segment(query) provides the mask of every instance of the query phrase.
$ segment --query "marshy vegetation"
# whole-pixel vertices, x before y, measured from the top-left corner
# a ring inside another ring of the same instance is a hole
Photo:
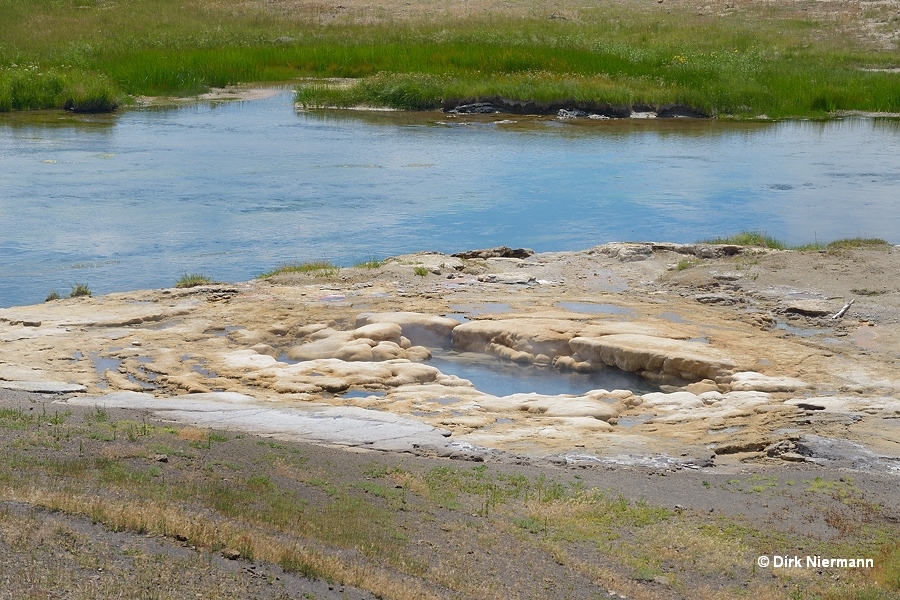
[[[322,5],[203,0],[188,7],[173,0],[151,0],[139,3],[85,0],[53,2],[0,0],[0,110],[67,107],[73,110],[109,110],[128,95],[193,94],[214,86],[251,82],[291,81],[303,77],[356,79],[354,84],[312,83],[298,88],[298,100],[306,106],[370,105],[412,109],[435,108],[449,102],[498,98],[525,102],[639,106],[686,105],[711,115],[784,117],[822,115],[839,110],[900,111],[900,87],[889,69],[896,66],[896,43],[887,35],[897,17],[886,8],[870,7],[865,11],[844,7],[834,14],[798,8],[789,2],[725,9],[717,14],[685,2],[654,5],[608,3],[587,7],[564,1],[553,12],[538,3],[510,6],[488,2],[477,11],[456,7],[435,10],[433,5],[406,4],[374,6],[350,2],[334,8]]]

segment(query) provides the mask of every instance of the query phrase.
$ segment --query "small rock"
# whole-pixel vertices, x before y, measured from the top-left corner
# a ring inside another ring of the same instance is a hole
[[[493,104],[485,102],[478,102],[480,103],[463,104],[446,111],[450,114],[490,114],[500,112]]]
[[[767,456],[772,457],[780,457],[787,453],[793,453],[796,449],[796,444],[789,440],[782,440],[773,444],[772,444],[765,449]]]
[[[709,392],[719,392],[719,388],[715,381],[705,379],[701,381],[693,383],[685,387],[685,390],[699,396],[702,394]]]
[[[524,273],[520,274],[514,273],[503,273],[499,274],[490,274],[479,276],[478,281],[485,283],[495,283],[511,285],[524,285],[537,283],[536,279],[531,275]]]
[[[744,275],[740,273],[734,272],[717,272],[711,274],[714,279],[721,281],[735,281],[740,279],[744,277]]]
[[[795,300],[784,304],[783,309],[785,313],[799,314],[800,315],[818,317],[831,315],[835,312],[834,308],[826,302],[817,300]]]
[[[806,457],[798,453],[792,452],[787,452],[780,455],[780,458],[783,460],[793,462],[806,462]]]
[[[228,560],[237,560],[241,558],[241,553],[234,549],[227,549],[222,552],[223,557]]]
[[[521,259],[529,257],[535,254],[533,250],[524,248],[512,249],[506,246],[502,246],[488,249],[472,250],[453,254],[452,256],[457,258],[470,259],[477,258],[481,259],[494,258],[516,258]]]
[[[701,294],[694,296],[694,299],[701,303],[709,304],[734,305],[737,301],[733,296],[722,294]]]

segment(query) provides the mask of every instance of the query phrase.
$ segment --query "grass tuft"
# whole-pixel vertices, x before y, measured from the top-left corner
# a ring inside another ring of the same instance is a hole
[[[384,266],[384,261],[378,259],[373,256],[373,257],[369,259],[355,264],[354,266],[358,268],[373,269],[378,269]]]
[[[196,273],[190,274],[185,273],[176,281],[176,288],[189,288],[212,283],[212,280],[205,275]]]
[[[891,247],[891,243],[879,238],[853,238],[837,240],[827,243],[817,241],[805,244],[790,246],[775,238],[756,231],[746,231],[727,237],[720,237],[704,240],[698,243],[715,244],[726,244],[750,247],[757,247],[782,250],[788,249],[798,251],[824,251],[835,252],[843,250],[864,248],[875,249],[886,249]],[[687,261],[681,261],[678,266],[678,271],[691,265],[680,266]]]
[[[775,238],[756,231],[746,231],[726,237],[719,237],[702,241],[701,243],[734,245],[752,247],[757,247],[782,250],[787,249],[787,245]]]
[[[339,272],[340,268],[329,261],[320,260],[307,262],[286,264],[267,272],[265,272],[257,276],[258,279],[268,279],[279,275],[299,273],[304,274],[309,274],[318,277],[330,277],[335,276]]]
[[[76,283],[71,286],[70,298],[83,297],[92,297],[92,292],[87,284]]]
[[[429,271],[426,267],[422,266],[416,266],[413,270],[415,275],[418,276],[424,277],[428,275]]]
[[[60,294],[56,291],[54,290],[49,293],[45,299],[45,302],[50,302],[52,301],[61,299],[61,298]]]
[[[839,250],[861,248],[886,248],[890,246],[888,242],[879,238],[850,238],[848,239],[842,239],[831,242],[826,245],[826,250]]]

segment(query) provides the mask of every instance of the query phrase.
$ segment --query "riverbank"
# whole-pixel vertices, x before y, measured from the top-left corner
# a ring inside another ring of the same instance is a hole
[[[895,1],[866,5],[823,3],[811,5],[790,0],[716,8],[697,2],[669,2],[652,5],[614,2],[588,7],[565,1],[551,9],[529,2],[512,5],[497,2],[435,11],[429,3],[394,5],[390,2],[336,5],[235,2],[204,3],[190,14],[171,0],[158,0],[141,6],[112,4],[78,7],[22,4],[6,0],[0,7],[7,17],[0,41],[7,61],[0,65],[0,109],[68,108],[72,110],[109,110],[135,96],[192,94],[242,82],[291,82],[303,77],[359,79],[359,85],[337,89],[330,86],[303,86],[298,97],[309,105],[374,105],[418,110],[494,100],[519,105],[565,105],[574,108],[607,107],[689,107],[693,114],[737,118],[823,117],[838,111],[897,112]]]
[[[268,589],[300,594],[288,572],[320,577],[389,597],[731,597],[743,590],[755,597],[896,595],[896,531],[898,382],[896,372],[900,295],[893,280],[899,255],[892,245],[799,252],[697,244],[609,244],[581,252],[458,257],[422,252],[354,268],[285,270],[264,280],[64,300],[0,310],[2,386],[34,392],[4,392],[3,442],[16,470],[5,476],[6,524],[48,506],[76,539],[122,540],[80,520],[82,514],[116,530],[153,533],[153,543],[175,548],[179,561],[208,556],[204,573],[227,573],[225,585],[255,585],[255,572],[284,579]],[[567,394],[490,393],[433,367],[425,357],[445,358],[450,344],[464,363],[535,369],[549,379],[608,372],[613,364],[641,373],[657,391],[626,389]],[[872,570],[774,569],[754,566],[758,555],[868,556],[878,563]],[[101,567],[108,573],[134,558],[106,549]],[[135,585],[155,585],[154,576],[141,570]],[[345,532],[340,521],[370,524]],[[112,585],[103,574],[90,585]],[[215,535],[203,524],[220,522]],[[247,524],[266,533],[250,535]]]
[[[609,244],[581,252],[547,253],[524,257],[457,258],[437,253],[413,254],[346,269],[313,266],[274,272],[251,282],[75,298],[0,310],[6,344],[16,358],[5,360],[0,376],[9,383],[55,381],[78,386],[92,404],[111,392],[131,392],[109,401],[148,410],[159,398],[201,393],[205,403],[192,418],[215,422],[225,414],[235,423],[243,405],[271,398],[288,407],[325,404],[344,411],[343,418],[374,414],[366,408],[404,416],[383,426],[400,428],[398,450],[420,443],[444,453],[443,437],[473,446],[544,455],[575,452],[600,458],[614,457],[625,447],[705,465],[711,448],[724,445],[718,461],[732,461],[731,454],[758,453],[775,442],[795,442],[804,430],[795,428],[798,410],[828,416],[809,433],[830,433],[894,457],[890,428],[897,387],[893,374],[900,306],[886,273],[894,272],[895,248],[884,243],[867,248],[839,247],[820,251],[782,251],[726,245]],[[600,386],[594,381],[575,396],[531,395],[521,388],[484,393],[479,387],[428,365],[433,354],[449,369],[485,369],[490,380],[491,358],[542,370],[566,386],[565,374],[610,374],[607,391],[578,396]],[[614,367],[643,376],[645,384],[619,390]],[[287,434],[266,421],[250,421],[244,429]],[[830,413],[861,414],[849,438],[843,420]],[[839,318],[830,318],[852,299],[856,302]],[[336,442],[357,445],[352,431]],[[295,413],[301,432],[305,417]]]

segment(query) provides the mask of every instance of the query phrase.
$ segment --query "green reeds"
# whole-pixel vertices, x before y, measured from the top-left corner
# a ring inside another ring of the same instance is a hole
[[[895,73],[876,71],[896,64],[896,53],[870,49],[838,27],[771,7],[747,7],[749,18],[708,18],[687,9],[656,10],[614,4],[571,8],[578,17],[564,21],[539,17],[540,11],[508,18],[513,8],[494,7],[482,16],[419,17],[402,21],[351,12],[322,24],[321,7],[297,6],[290,15],[250,2],[200,0],[189,11],[173,0],[118,4],[113,11],[91,2],[50,3],[33,0],[0,0],[0,110],[67,107],[72,110],[111,110],[122,94],[151,95],[198,93],[212,86],[264,81],[286,81],[304,77],[335,77],[360,79],[354,86],[308,85],[298,90],[298,100],[309,107],[365,105],[415,109],[435,108],[445,102],[499,97],[515,101],[558,102],[574,104],[647,105],[684,104],[711,115],[746,117],[822,116],[841,110],[900,112],[900,92]]]
[[[21,66],[16,65],[0,69],[0,111],[44,109],[49,108],[64,109],[76,112],[107,112],[115,109],[118,104],[121,93],[108,77],[93,72],[71,69],[43,68],[35,64]]]

